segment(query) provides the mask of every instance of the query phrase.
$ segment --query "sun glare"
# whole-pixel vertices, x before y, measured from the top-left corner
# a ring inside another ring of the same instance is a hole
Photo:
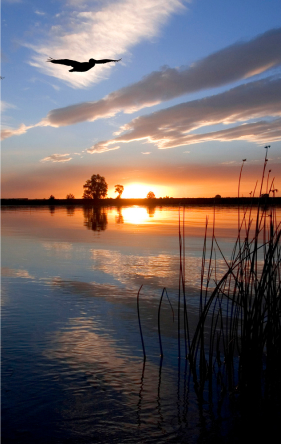
[[[170,196],[172,195],[172,191],[170,187],[159,185],[153,184],[149,185],[140,183],[129,183],[124,186],[124,191],[122,195],[122,198],[127,199],[131,199],[135,198],[144,199],[146,198],[148,193],[151,191],[155,194],[156,198],[163,197],[169,194]]]
[[[124,208],[122,210],[122,215],[125,223],[134,224],[143,224],[147,222],[150,218],[148,213],[145,208],[136,206],[132,206],[134,207],[130,207]]]
[[[122,198],[146,198],[149,191],[151,191],[149,187],[146,185],[137,183],[133,183],[125,186],[124,191],[122,195]]]

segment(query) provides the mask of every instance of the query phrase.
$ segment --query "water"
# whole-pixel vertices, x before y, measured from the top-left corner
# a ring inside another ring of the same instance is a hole
[[[161,323],[164,359],[160,361],[157,321],[158,306],[163,287],[167,288],[172,306],[177,310],[179,259],[178,222],[179,208],[168,207],[151,210],[144,207],[113,208],[97,211],[78,208],[16,208],[2,207],[2,443],[120,443],[211,442],[227,438],[236,425],[236,417],[230,416],[229,407],[216,412],[207,400],[199,401],[196,396],[185,359],[178,359],[177,330],[168,301],[164,299],[162,308]],[[185,217],[186,284],[188,309],[192,328],[198,312],[201,263],[206,214],[212,224],[213,208],[186,208]],[[224,254],[230,255],[237,232],[237,209],[227,208],[216,210],[216,234]],[[141,318],[147,359],[144,367],[136,306],[136,297],[141,284],[140,303]],[[224,269],[224,260],[218,259],[218,274]]]

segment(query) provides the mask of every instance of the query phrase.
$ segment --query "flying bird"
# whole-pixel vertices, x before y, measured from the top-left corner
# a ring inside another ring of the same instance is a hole
[[[59,59],[57,60],[50,57],[47,61],[55,64],[59,64],[63,65],[70,66],[73,68],[68,71],[71,72],[85,72],[89,70],[95,66],[97,64],[102,64],[110,62],[117,62],[121,60],[122,59],[114,60],[110,59],[106,59],[96,60],[91,58],[88,62],[80,62],[72,60],[66,59]]]

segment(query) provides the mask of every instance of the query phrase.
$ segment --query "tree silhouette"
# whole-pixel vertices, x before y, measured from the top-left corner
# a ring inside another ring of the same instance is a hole
[[[108,188],[108,186],[105,180],[106,179],[98,174],[96,175],[92,175],[90,180],[89,178],[83,186],[84,190],[83,197],[85,199],[91,199],[98,200],[98,199],[106,197]]]
[[[155,194],[151,191],[149,191],[147,195],[147,198],[150,199],[154,199],[155,198]]]
[[[124,190],[124,186],[119,184],[115,185],[115,193],[118,193],[117,199],[121,198],[121,196]]]
[[[69,194],[67,194],[66,198],[67,200],[71,200],[75,199],[75,196],[71,193]]]
[[[52,195],[50,195],[49,200],[53,201],[54,199],[55,201],[55,197]]]

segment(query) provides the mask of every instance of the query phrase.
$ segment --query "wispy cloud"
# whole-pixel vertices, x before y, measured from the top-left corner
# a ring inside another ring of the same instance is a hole
[[[70,74],[65,67],[45,63],[48,55],[56,59],[67,58],[86,62],[90,58],[118,58],[127,53],[129,49],[143,40],[152,38],[158,34],[163,24],[167,22],[171,14],[184,10],[183,0],[137,0],[123,0],[109,2],[104,8],[98,9],[99,2],[91,2],[91,6],[80,5],[83,10],[72,12],[66,17],[66,13],[58,17],[59,23],[51,27],[49,36],[43,44],[38,45],[30,44],[25,45],[36,52],[29,64],[38,68],[46,74],[53,76],[65,81],[71,86],[77,88],[86,87],[93,83],[101,80],[107,76],[112,68],[109,64],[95,67],[91,72]]]
[[[89,150],[90,149],[85,150],[88,152],[95,153],[103,153],[109,151],[115,150],[120,148],[120,146],[110,147],[108,146],[108,142],[105,142],[105,144],[102,142],[93,147]]]
[[[97,102],[87,102],[51,110],[45,118],[34,126],[49,126],[58,127],[70,125],[86,121],[93,121],[103,118],[109,118],[120,112],[130,113],[182,95],[213,87],[217,87],[264,72],[272,68],[280,66],[280,43],[281,29],[273,29],[247,42],[241,42],[225,48],[197,62],[185,69],[167,68],[152,73],[136,83],[115,91]],[[13,130],[9,129],[4,130],[2,138],[9,137],[24,132],[33,126],[26,127],[22,124],[19,129]],[[100,145],[98,152],[108,151],[104,146],[103,150]],[[249,86],[245,84],[246,91],[250,90]],[[280,90],[275,92],[280,98]],[[194,101],[190,103],[197,107]],[[207,98],[208,103],[211,98]]]
[[[1,111],[2,113],[6,111],[8,109],[15,109],[18,107],[14,105],[4,101],[1,101]]]
[[[280,66],[280,48],[281,30],[274,29],[263,34],[248,42],[241,42],[219,51],[195,63],[186,69],[166,68],[160,71],[153,72],[136,83],[116,91],[110,94],[101,100],[94,102],[86,102],[50,111],[45,119],[43,119],[42,124],[56,127],[69,125],[85,121],[92,121],[102,118],[109,118],[121,111],[129,113],[190,93],[205,89],[221,86],[265,71],[272,67]]]
[[[71,160],[73,158],[71,157],[66,157],[71,155],[70,154],[53,154],[49,156],[42,159],[41,158],[41,162],[45,162],[49,161],[54,162],[67,162]]]
[[[219,164],[224,165],[232,165],[233,167],[234,164],[238,164],[238,162],[236,161],[225,161],[227,162],[222,162]]]
[[[3,140],[12,136],[19,135],[21,135],[27,132],[28,129],[32,128],[37,125],[31,126],[27,126],[23,124],[22,124],[17,128],[6,128],[1,130],[1,140]]]
[[[274,117],[279,116],[281,111],[280,104],[280,79],[270,78],[272,77],[242,85],[220,94],[184,103],[147,115],[136,118],[121,128],[119,136],[114,139],[98,143],[88,150],[89,153],[96,153],[102,146],[104,151],[113,144],[143,140],[156,145],[159,149],[163,149],[192,144],[210,140],[247,140],[259,143],[270,142],[280,139],[280,119],[268,120],[261,121],[261,119],[269,116]],[[241,125],[219,131],[194,134],[190,133],[200,128],[218,124],[231,124],[238,123]],[[259,119],[254,123],[248,123],[252,119]]]

